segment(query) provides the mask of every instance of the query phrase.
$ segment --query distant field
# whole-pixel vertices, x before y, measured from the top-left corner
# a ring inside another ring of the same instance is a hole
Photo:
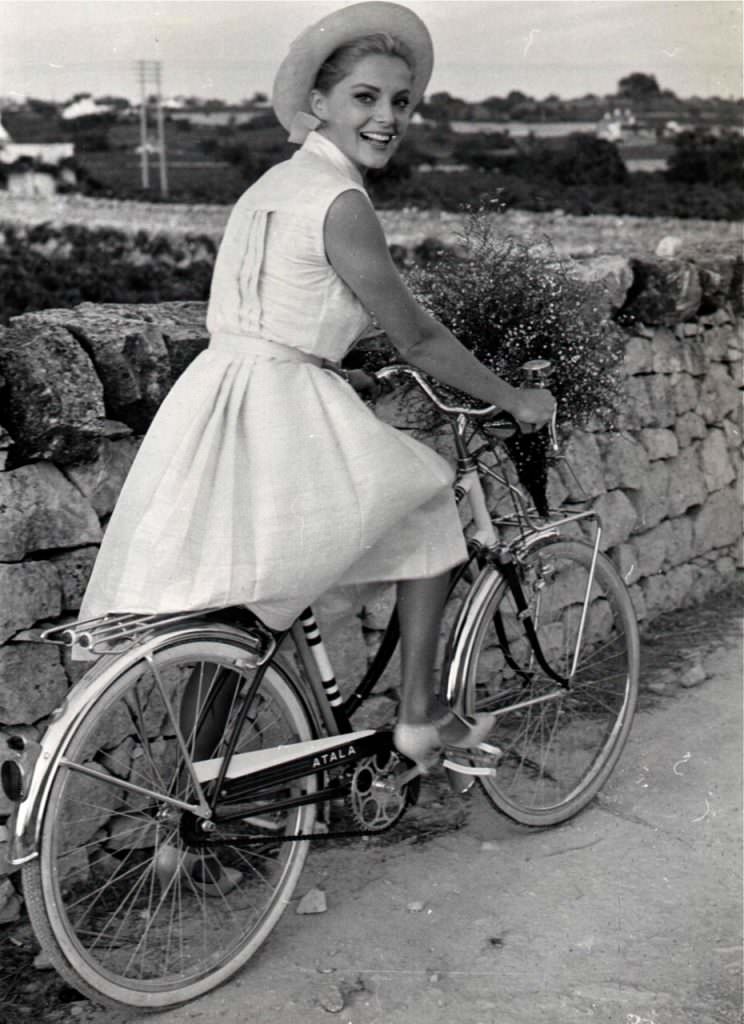
[[[690,258],[704,256],[741,255],[744,247],[744,226],[740,223],[684,219],[601,216],[568,216],[559,212],[537,213],[515,210],[497,216],[498,233],[536,242],[548,238],[558,252],[564,255],[618,254],[641,257],[651,255],[662,238],[672,234],[682,240],[680,255]],[[68,196],[30,200],[18,199],[0,191],[0,222],[31,224],[78,224],[90,227],[112,227],[127,232],[145,231],[149,233],[204,234],[219,240],[231,207],[224,206],[147,203]],[[435,237],[446,243],[456,242],[460,221],[457,214],[405,210],[380,212],[389,243],[411,247],[427,237]]]

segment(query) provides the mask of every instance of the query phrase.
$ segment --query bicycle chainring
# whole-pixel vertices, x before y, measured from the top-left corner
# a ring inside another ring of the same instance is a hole
[[[398,777],[410,768],[410,764],[398,755],[395,750],[379,752],[356,762],[352,772],[346,799],[350,813],[361,831],[371,833],[381,832],[393,826],[401,817],[409,804],[415,803],[421,781],[417,778],[402,786],[397,781]]]

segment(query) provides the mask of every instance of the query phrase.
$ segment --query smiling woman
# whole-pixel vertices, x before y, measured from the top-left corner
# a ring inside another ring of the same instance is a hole
[[[411,85],[411,73],[409,65],[401,58],[391,54],[373,53],[366,55],[345,58],[352,61],[352,70],[348,72],[341,71],[339,80],[329,87],[316,86],[311,95],[311,109],[320,121],[318,131],[335,144],[361,170],[382,168],[390,159],[408,125],[411,113],[410,99]]]
[[[526,426],[548,421],[555,403],[547,390],[517,390],[487,369],[417,303],[392,262],[383,232],[364,187],[364,174],[387,164],[425,90],[432,68],[432,45],[426,26],[410,10],[395,3],[371,2],[346,6],[302,32],[279,69],[273,95],[276,114],[300,150],[290,159],[274,166],[244,193],[232,211],[216,259],[207,317],[211,345],[182,374],[153,421],[112,515],[81,610],[83,619],[113,612],[169,612],[244,604],[273,630],[283,631],[322,593],[336,583],[398,581],[404,699],[394,741],[402,752],[426,766],[443,742],[471,750],[491,728],[490,716],[463,720],[434,695],[433,665],[450,570],[467,557],[448,465],[435,451],[377,419],[356,392],[370,392],[375,382],[362,371],[340,372],[338,364],[375,318],[404,358],[442,381],[511,413]]]
[[[310,96],[310,107],[320,122],[317,130],[326,136],[362,170],[384,167],[391,157],[408,125],[412,113],[411,94],[415,63],[408,49],[388,34],[379,33],[364,38],[349,46],[340,48],[321,68]]]

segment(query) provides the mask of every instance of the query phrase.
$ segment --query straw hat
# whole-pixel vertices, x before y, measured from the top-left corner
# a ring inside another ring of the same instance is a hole
[[[388,33],[403,43],[411,53],[415,63],[411,99],[414,108],[422,98],[431,75],[433,64],[433,49],[430,35],[423,21],[409,9],[399,4],[377,0],[371,0],[344,7],[323,18],[303,31],[292,44],[277,73],[274,83],[272,102],[278,120],[290,133],[290,141],[301,141],[307,133],[319,123],[310,112],[310,94],[321,66],[338,48],[366,35],[383,32]]]

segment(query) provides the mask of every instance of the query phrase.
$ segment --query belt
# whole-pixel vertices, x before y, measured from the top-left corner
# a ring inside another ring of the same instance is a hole
[[[256,336],[220,332],[212,335],[208,347],[213,351],[222,352],[248,359],[255,357],[268,359],[280,362],[304,362],[320,367],[335,368],[335,364],[294,347]]]

